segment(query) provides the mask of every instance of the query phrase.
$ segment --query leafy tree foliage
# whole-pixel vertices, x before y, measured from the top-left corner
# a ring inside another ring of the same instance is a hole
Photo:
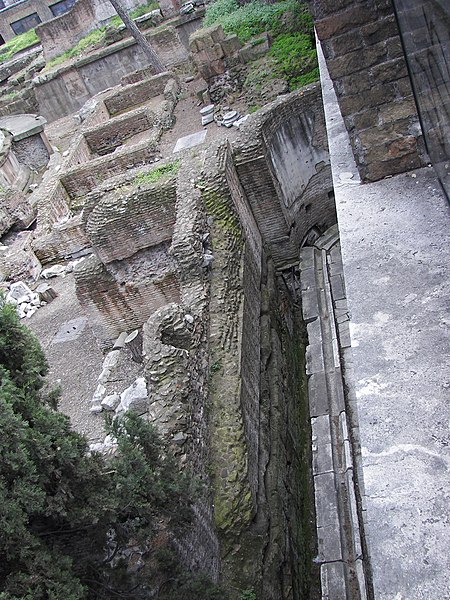
[[[52,407],[52,397],[43,393],[48,366],[38,341],[19,321],[14,308],[0,301],[0,556],[0,600],[66,600],[158,597],[162,574],[154,550],[159,546],[169,547],[170,539],[190,524],[193,488],[192,479],[180,472],[175,460],[165,449],[155,430],[146,422],[131,413],[110,424],[110,432],[117,440],[117,454],[106,462],[100,454],[87,452],[86,439],[71,429],[68,419]],[[186,578],[176,561],[169,589],[186,586]],[[129,557],[133,548],[144,554],[143,567],[133,571]],[[198,593],[196,597],[214,600],[215,596]]]

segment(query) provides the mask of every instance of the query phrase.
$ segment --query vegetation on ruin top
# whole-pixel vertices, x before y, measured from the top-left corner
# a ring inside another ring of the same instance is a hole
[[[97,28],[87,34],[73,47],[48,61],[46,66],[46,70],[63,63],[69,59],[82,56],[91,50],[107,45],[107,38],[111,30],[118,29],[123,25],[121,18],[117,15],[109,20],[108,25]],[[158,7],[157,1],[153,0],[152,1],[133,10],[129,14],[134,19],[147,13]]]
[[[10,40],[9,40],[2,46],[2,50],[0,54],[0,63],[5,61],[11,58],[18,52],[34,45],[38,44],[40,41],[34,29],[30,29],[30,30],[22,34],[16,36]]]
[[[148,183],[154,183],[160,180],[165,176],[171,176],[176,175],[179,169],[180,165],[180,161],[178,160],[176,161],[170,162],[159,166],[147,172],[142,172],[138,174],[135,178],[133,182],[134,185],[138,185]]]
[[[219,22],[226,33],[233,33],[237,34],[241,42],[246,42],[251,38],[265,31],[269,31],[275,36],[288,31],[301,31],[307,34],[313,30],[313,21],[306,4],[293,0],[282,0],[269,5],[257,0],[240,6],[236,0],[214,0],[207,8],[204,20],[205,27]]]
[[[250,66],[247,83],[261,86],[272,78],[284,79],[292,90],[317,80],[319,76],[313,24],[313,20],[306,3],[295,0],[282,0],[269,5],[257,0],[240,6],[236,0],[215,0],[207,8],[203,25],[208,26],[219,23],[227,34],[236,34],[242,43],[248,42],[253,46],[264,42],[264,38],[254,37],[268,31],[273,42],[263,66],[259,63]]]

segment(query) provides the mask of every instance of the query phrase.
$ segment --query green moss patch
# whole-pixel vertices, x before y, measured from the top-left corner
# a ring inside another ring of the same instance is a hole
[[[169,175],[172,176],[177,174],[180,166],[180,161],[178,160],[173,162],[172,162],[161,165],[152,170],[148,172],[143,172],[138,174],[133,181],[133,185],[138,185],[148,183],[154,183],[158,181],[165,176]]]

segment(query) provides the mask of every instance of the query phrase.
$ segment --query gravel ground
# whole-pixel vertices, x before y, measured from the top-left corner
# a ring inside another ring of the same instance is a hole
[[[50,367],[48,379],[51,384],[61,384],[62,394],[59,406],[60,410],[69,416],[75,428],[86,435],[91,440],[102,440],[103,424],[102,417],[90,414],[91,399],[97,385],[97,378],[101,370],[103,354],[93,334],[88,321],[69,340],[58,342],[55,338],[67,322],[85,317],[76,297],[73,275],[69,274],[65,277],[52,278],[48,282],[59,295],[52,302],[42,307],[30,318],[23,321],[37,336],[47,357]]]

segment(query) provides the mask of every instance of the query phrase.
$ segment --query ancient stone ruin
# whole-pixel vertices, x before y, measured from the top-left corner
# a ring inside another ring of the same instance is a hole
[[[36,53],[0,65],[0,75],[8,90],[23,84],[17,97],[0,100],[0,268],[3,292],[44,343],[55,380],[62,380],[62,408],[91,440],[91,451],[114,453],[114,440],[102,432],[102,415],[133,411],[154,424],[174,450],[178,460],[204,484],[194,506],[195,519],[189,534],[176,541],[185,565],[234,591],[256,590],[258,600],[420,598],[416,595],[386,595],[376,588],[379,564],[371,559],[364,492],[364,481],[371,483],[363,452],[389,456],[398,450],[368,450],[359,423],[360,402],[378,383],[353,376],[357,335],[343,272],[350,273],[350,287],[354,293],[355,272],[366,267],[350,252],[353,242],[363,249],[364,211],[356,222],[345,220],[345,206],[364,196],[361,180],[373,181],[424,165],[422,140],[396,32],[390,28],[388,39],[377,40],[382,31],[366,21],[378,15],[392,26],[393,12],[381,0],[357,15],[359,40],[370,46],[370,78],[385,72],[380,88],[370,88],[369,107],[351,88],[358,57],[347,46],[352,28],[334,19],[333,10],[313,1],[315,17],[357,162],[336,155],[336,145],[347,149],[348,135],[328,103],[332,90],[318,82],[278,97],[253,113],[215,100],[214,94],[236,66],[253,59],[253,51],[217,26],[199,29],[199,15],[180,15],[177,3],[161,3],[162,14],[175,20],[147,32],[168,70],[156,75],[133,40],[121,34],[107,47],[47,72],[40,70]],[[64,23],[75,21],[84,32],[83,10],[97,10],[101,3],[78,0],[73,11],[39,26],[45,57],[54,55]],[[373,106],[387,84],[392,97]],[[378,322],[390,321],[378,306]],[[371,336],[377,322],[366,326]]]

